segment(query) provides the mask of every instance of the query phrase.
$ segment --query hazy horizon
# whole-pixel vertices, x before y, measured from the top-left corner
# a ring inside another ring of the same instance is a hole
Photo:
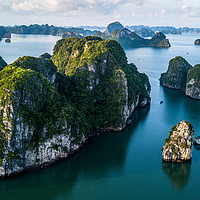
[[[156,0],[84,0],[78,0],[74,1],[64,0],[0,0],[0,24],[5,26],[38,24],[47,24],[57,26],[101,26],[105,27],[108,24],[115,21],[120,21],[125,26],[139,25],[154,26],[164,26],[185,27],[200,27],[199,23],[200,11],[200,0],[192,0],[188,1],[184,0],[170,0],[163,2]]]

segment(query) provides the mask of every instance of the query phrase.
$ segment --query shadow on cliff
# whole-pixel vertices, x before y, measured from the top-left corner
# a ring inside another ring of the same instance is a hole
[[[162,168],[165,173],[168,177],[174,186],[181,190],[185,187],[189,179],[190,175],[191,162],[179,163],[163,162],[162,164]]]
[[[61,198],[62,199],[69,199],[72,191],[77,187],[83,189],[87,189],[88,191],[94,187],[91,183],[101,181],[99,182],[109,179],[110,173],[119,175],[123,169],[126,158],[127,150],[131,137],[134,137],[134,131],[138,124],[145,121],[147,114],[149,111],[149,106],[144,107],[146,108],[136,109],[132,119],[133,123],[122,133],[113,133],[113,132],[100,135],[99,137],[93,138],[86,144],[82,150],[69,158],[70,159],[63,160],[45,169],[37,170],[20,175],[12,178],[0,180],[0,191],[1,199],[11,200],[40,199],[45,200]],[[79,195],[81,200],[81,191],[78,191]]]

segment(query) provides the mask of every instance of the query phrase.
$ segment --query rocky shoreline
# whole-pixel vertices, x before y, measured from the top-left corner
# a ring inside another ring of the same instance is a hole
[[[73,149],[67,154],[63,157],[60,157],[56,159],[53,159],[47,162],[41,163],[36,163],[35,165],[29,166],[26,167],[18,171],[13,172],[9,174],[2,175],[2,170],[0,166],[0,179],[5,179],[14,177],[22,175],[27,172],[33,171],[36,170],[43,169],[50,166],[55,164],[60,161],[68,159],[76,153],[77,153],[83,148],[84,148],[87,143],[90,142],[91,139],[95,137],[99,137],[100,134],[106,134],[110,132],[123,132],[130,124],[131,123],[126,123],[126,126],[121,129],[116,129],[112,127],[110,128],[102,128],[97,131],[96,131],[83,140],[82,140],[80,144],[75,146],[75,148]],[[139,109],[142,107],[144,107],[150,104],[150,102],[148,102],[148,103],[142,106],[139,106],[139,105],[136,107],[135,108],[131,115],[128,119],[127,121],[132,118],[133,115],[135,111],[135,109]]]
[[[0,131],[1,135],[0,146],[0,177],[10,176],[19,173],[23,171],[45,166],[67,157],[81,148],[89,137],[96,135],[100,131],[112,131],[121,132],[126,126],[136,107],[140,107],[144,106],[150,102],[150,93],[151,87],[147,76],[143,73],[139,73],[134,64],[128,64],[124,51],[117,41],[106,40],[96,37],[87,37],[82,39],[74,38],[63,39],[57,42],[54,48],[54,52],[52,57],[48,54],[43,54],[38,58],[27,56],[20,58],[10,65],[5,66],[0,72],[1,81],[0,82]]]

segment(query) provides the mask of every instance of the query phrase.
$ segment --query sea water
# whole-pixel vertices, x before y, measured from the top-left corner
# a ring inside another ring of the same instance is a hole
[[[72,156],[68,159],[61,161],[44,169],[32,171],[10,179],[0,180],[0,199],[5,200],[105,200],[163,200],[168,199],[172,200],[199,199],[200,175],[200,150],[194,147],[192,162],[175,164],[162,162],[162,152],[161,150],[171,128],[180,121],[185,120],[193,124],[195,131],[195,135],[200,135],[200,100],[195,100],[185,96],[184,92],[163,88],[159,83],[159,78],[161,73],[166,71],[168,66],[169,60],[177,56],[183,56],[190,64],[194,65],[200,63],[200,46],[193,45],[194,42],[200,35],[194,34],[184,34],[182,35],[166,35],[170,40],[172,47],[168,49],[154,48],[138,48],[125,50],[129,62],[133,62],[138,68],[140,72],[145,72],[149,77],[152,89],[151,92],[151,105],[141,109],[137,109],[134,114],[131,125],[122,133],[106,133],[90,140],[81,151]],[[22,35],[12,35],[12,44],[0,42],[0,54],[9,64],[20,56],[26,55],[37,56],[45,52],[52,53],[53,46],[59,37],[48,36]],[[164,104],[159,104],[161,100]]]

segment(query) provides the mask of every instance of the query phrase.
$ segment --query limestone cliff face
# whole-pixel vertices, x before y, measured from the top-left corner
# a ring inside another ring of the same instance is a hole
[[[194,67],[189,70],[187,75],[186,90],[185,92],[187,96],[191,96],[189,97],[196,99],[200,99],[200,65],[195,65]]]
[[[4,68],[0,73],[1,80],[0,81],[1,96],[0,101],[0,131],[1,135],[0,140],[0,177],[14,175],[32,167],[43,166],[56,161],[57,160],[66,157],[71,153],[79,148],[81,144],[85,141],[85,137],[88,136],[88,130],[83,118],[76,109],[71,106],[70,104],[62,103],[59,93],[55,89],[52,83],[45,78],[42,74],[30,69],[25,69],[19,66],[11,65]]]
[[[136,67],[132,64],[128,64],[124,51],[117,41],[109,40],[104,40],[98,37],[88,37],[81,39],[74,38],[58,41],[54,49],[54,55],[52,56],[52,60],[61,72],[65,70],[65,74],[70,77],[77,92],[77,96],[83,104],[90,105],[90,107],[85,106],[83,113],[89,113],[93,120],[93,129],[103,128],[113,130],[122,130],[126,125],[126,121],[132,114],[136,106],[149,104],[150,100],[149,94],[150,92],[150,85],[147,76],[138,72]],[[61,64],[61,55],[66,55]],[[57,46],[62,46],[57,52]],[[81,96],[88,96],[84,99],[79,97]],[[91,112],[91,107],[95,110]],[[70,43],[71,48],[68,47]],[[79,109],[83,109],[81,106]]]
[[[2,70],[7,64],[0,55],[0,70]]]
[[[80,148],[86,139],[100,131],[107,131],[109,130],[120,131],[125,128],[127,120],[133,113],[136,106],[144,106],[150,102],[150,86],[148,78],[145,74],[139,73],[133,64],[128,64],[124,51],[118,43],[114,41],[106,41],[96,37],[89,37],[81,39],[73,38],[59,41],[55,47],[53,58],[47,54],[43,54],[39,58],[29,57],[24,57],[20,58],[11,65],[6,66],[0,73],[0,177],[10,176],[32,168],[45,166],[69,155]],[[53,60],[58,68],[65,72],[65,74],[58,72],[52,61]]]
[[[194,133],[194,129],[192,125],[188,122],[184,121],[181,121],[181,122],[174,126],[169,133],[169,137],[165,140],[165,143],[163,147],[162,152],[163,159],[164,161],[175,162],[182,162],[186,161],[191,160],[192,156],[193,143]]]
[[[160,79],[160,84],[166,87],[173,89],[181,89],[185,90],[186,86],[187,73],[192,67],[185,59],[179,56],[178,56],[173,59],[170,60],[167,72],[166,73],[162,73]]]
[[[152,47],[167,48],[171,47],[171,45],[168,39],[166,39],[166,36],[161,32],[156,32],[155,34],[151,39],[150,41],[149,39],[148,45]]]

